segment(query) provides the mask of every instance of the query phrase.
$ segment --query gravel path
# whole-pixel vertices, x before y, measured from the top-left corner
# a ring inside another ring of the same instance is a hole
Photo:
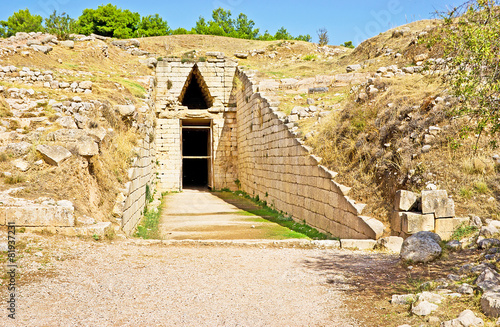
[[[190,246],[151,244],[145,241],[118,240],[112,243],[96,242],[69,238],[49,237],[49,241],[40,237],[35,249],[42,249],[39,255],[26,254],[21,261],[26,268],[18,290],[17,318],[14,324],[8,317],[5,307],[1,310],[0,326],[353,326],[357,324],[347,318],[342,302],[343,292],[328,282],[333,278],[343,278],[338,274],[333,275],[312,267],[311,263],[331,257],[334,250],[239,246]],[[6,288],[2,286],[1,303],[6,299]],[[42,273],[36,273],[38,267],[42,267]]]

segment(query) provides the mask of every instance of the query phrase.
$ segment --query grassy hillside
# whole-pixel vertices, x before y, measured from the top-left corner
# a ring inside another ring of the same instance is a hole
[[[296,106],[307,106],[308,99],[330,114],[301,120],[297,124],[298,129],[326,166],[339,173],[338,181],[353,188],[349,196],[368,205],[365,213],[388,223],[394,192],[399,189],[421,190],[432,184],[449,192],[455,199],[458,215],[474,214],[486,218],[498,218],[498,201],[500,194],[500,181],[497,173],[498,165],[492,157],[499,152],[489,146],[491,139],[484,137],[480,140],[477,153],[473,154],[472,147],[476,141],[475,137],[461,138],[460,131],[464,124],[471,124],[467,119],[450,116],[450,109],[459,104],[447,91],[439,74],[416,73],[384,78],[375,78],[371,83],[379,91],[360,101],[360,94],[368,92],[369,85],[365,83],[361,85],[332,83],[327,93],[311,95],[294,90],[279,90],[275,92],[281,99],[280,109],[288,114]],[[346,65],[357,64],[362,65],[356,72],[375,74],[379,68],[395,65],[400,69],[416,66],[415,55],[425,54],[430,58],[439,58],[443,51],[437,47],[429,48],[417,41],[432,33],[439,21],[427,19],[390,30],[364,42],[355,49],[331,46],[322,48],[315,44],[298,41],[253,41],[213,36],[193,35],[180,35],[139,39],[140,49],[149,52],[151,58],[192,56],[196,60],[205,60],[206,52],[218,51],[233,59],[235,53],[249,53],[248,58],[239,60],[239,65],[257,71],[260,79],[274,79],[293,78],[301,80],[318,75],[346,74]],[[86,80],[94,82],[92,94],[77,94],[85,101],[95,100],[106,101],[110,104],[129,104],[144,105],[149,77],[154,71],[141,62],[144,58],[135,56],[111,44],[111,40],[76,42],[74,50],[56,45],[51,53],[32,52],[27,56],[20,51],[0,57],[0,64],[42,70],[51,70],[57,78],[68,82]],[[50,89],[32,87],[44,97],[60,101],[73,95]],[[126,178],[123,173],[126,169],[126,162],[118,169],[106,166],[103,174],[113,174],[123,182]],[[134,140],[125,136],[124,148],[132,148]],[[4,80],[0,84],[6,87],[22,87]],[[8,115],[8,106],[0,96],[0,105]],[[425,144],[432,146],[429,152],[421,151]]]

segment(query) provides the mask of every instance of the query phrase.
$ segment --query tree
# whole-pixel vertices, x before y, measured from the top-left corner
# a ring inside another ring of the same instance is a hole
[[[259,33],[259,29],[254,29],[255,24],[253,20],[249,20],[246,14],[240,13],[235,23],[235,29],[239,38],[250,39],[255,39],[258,37]]]
[[[85,9],[79,18],[77,24],[77,28],[80,33],[87,35],[93,33],[104,36],[120,38],[129,38],[134,37],[140,20],[140,15],[127,10],[123,10],[111,4],[99,6],[97,9]]]
[[[452,10],[444,15],[444,28],[434,37],[429,40],[428,46],[440,45],[444,47],[445,57],[449,58],[448,66],[451,68],[445,77],[445,81],[450,85],[454,94],[462,102],[454,110],[453,114],[468,116],[475,122],[473,126],[466,127],[466,132],[472,132],[477,135],[477,143],[481,135],[489,133],[494,134],[500,131],[500,60],[499,56],[500,46],[500,12],[495,1],[489,0],[477,0],[468,2],[463,5]]]
[[[310,42],[312,41],[312,37],[308,34],[304,35],[300,35],[294,38],[296,40],[301,41]]]
[[[274,37],[277,40],[289,40],[293,39],[293,36],[289,33],[288,32],[284,27],[281,27],[276,33]]]
[[[65,12],[60,15],[57,14],[56,10],[55,10],[49,17],[45,19],[45,28],[47,32],[51,34],[56,35],[58,39],[65,40],[69,38],[69,35],[74,31],[75,20],[71,18]]]
[[[265,41],[269,41],[274,40],[274,36],[269,33],[267,29],[263,35],[259,35],[258,38],[260,40]]]
[[[166,21],[165,21],[157,14],[153,15],[155,16],[149,15],[142,18],[138,26],[136,33],[137,36],[142,37],[159,36],[170,35],[171,31]]]
[[[195,33],[194,28],[190,31],[187,30],[187,29],[179,27],[171,32],[172,35],[179,35],[192,34],[196,34],[196,31]]]
[[[347,48],[349,48],[354,49],[355,47],[352,43],[352,41],[348,41],[344,42],[345,43],[340,45]]]
[[[216,25],[223,30],[226,35],[228,35],[235,31],[235,27],[234,29],[235,22],[231,17],[231,11],[229,10],[224,10],[224,9],[220,7],[216,9],[215,9],[212,14],[212,22],[210,22],[210,25]]]
[[[28,9],[24,10],[20,10],[9,17],[7,21],[0,21],[0,25],[1,25],[4,32],[2,33],[6,36],[10,36],[14,35],[18,32],[38,32],[43,31],[42,21],[44,21],[40,15],[32,15]]]
[[[317,32],[319,40],[319,44],[320,46],[324,46],[328,44],[329,40],[328,33],[327,29],[323,27],[324,28],[320,28]]]

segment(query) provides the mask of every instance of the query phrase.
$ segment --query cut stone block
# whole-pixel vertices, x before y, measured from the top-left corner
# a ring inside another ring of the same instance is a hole
[[[439,219],[435,219],[435,233],[439,235],[443,240],[447,240],[450,239],[455,229],[461,225],[463,223],[467,223],[469,222],[469,218],[437,218]]]
[[[403,242],[404,241],[402,237],[392,236],[388,236],[390,237],[385,237],[378,240],[377,243],[378,247],[379,247],[386,250],[390,252],[399,254],[401,251],[402,246]]]
[[[341,247],[344,249],[348,249],[369,250],[373,250],[377,242],[374,240],[370,240],[350,239],[341,239]]]
[[[436,218],[451,218],[455,216],[455,212],[454,201],[448,197],[446,190],[423,190],[422,193],[422,214],[429,214],[434,213]]]
[[[60,206],[27,204],[27,205],[20,207],[0,207],[0,216],[6,217],[6,223],[14,222],[16,226],[30,226],[34,227],[49,226],[56,226],[67,227],[74,226],[75,220],[73,210],[69,208]]]
[[[395,211],[393,211],[391,215],[391,230],[397,233],[401,232],[402,230],[402,218],[403,212]]]
[[[112,230],[112,226],[111,222],[100,222],[95,224],[76,228],[76,233],[80,235],[88,236],[92,236],[96,235],[100,237],[104,237],[106,234]]]
[[[370,238],[377,239],[378,239],[383,235],[385,228],[384,224],[375,218],[363,216],[359,216],[359,220],[360,219],[367,225],[367,229],[362,233],[366,235]]]
[[[49,164],[58,166],[57,165],[71,156],[71,152],[65,148],[61,146],[54,146],[42,144],[37,145],[36,149],[42,156],[44,160]]]
[[[418,198],[418,195],[413,192],[404,190],[398,190],[396,193],[395,197],[394,206],[394,210],[403,211],[410,211],[416,209],[417,202]]]
[[[433,231],[435,227],[434,214],[423,214],[411,212],[403,212],[401,221],[402,231],[408,234],[412,234],[416,233],[420,231]]]

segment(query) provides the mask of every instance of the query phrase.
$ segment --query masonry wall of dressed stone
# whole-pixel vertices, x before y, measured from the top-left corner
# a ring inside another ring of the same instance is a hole
[[[236,75],[242,85],[235,95],[237,106],[236,119],[237,123],[236,140],[238,146],[237,159],[237,173],[242,189],[248,193],[261,199],[292,216],[295,220],[302,221],[320,230],[342,238],[377,238],[382,235],[384,227],[382,223],[372,218],[360,216],[360,212],[364,206],[356,203],[345,196],[342,191],[343,187],[332,180],[336,174],[319,165],[318,161],[287,128],[276,109],[272,108],[264,95],[254,92],[253,81],[238,69]]]
[[[213,127],[213,135],[218,137],[214,140],[214,183],[215,189],[222,189],[227,188],[234,191],[238,189],[236,182],[238,179],[237,164],[238,150],[237,133],[236,108],[226,108],[222,119],[218,121]]]
[[[154,141],[148,135],[153,132],[153,128],[150,127],[146,137],[141,141],[138,149],[138,155],[132,167],[129,171],[130,182],[127,183],[127,190],[125,197],[122,219],[122,228],[127,234],[131,234],[135,229],[142,217],[146,203],[146,185],[149,185],[150,191],[153,192],[155,185],[155,170],[156,154]]]
[[[157,150],[158,170],[158,189],[161,191],[180,191],[182,184],[182,164],[181,141],[181,126],[179,118],[165,118],[161,119],[157,119],[156,130],[156,142]]]
[[[156,70],[157,85],[156,104],[157,113],[167,107],[178,105],[179,97],[190,73],[196,64],[210,93],[214,100],[214,107],[226,105],[229,101],[234,73],[236,69],[237,63],[232,61],[217,59],[209,59],[205,62],[191,63],[193,62],[183,62],[179,59],[173,58],[167,58],[163,61],[159,61]]]

